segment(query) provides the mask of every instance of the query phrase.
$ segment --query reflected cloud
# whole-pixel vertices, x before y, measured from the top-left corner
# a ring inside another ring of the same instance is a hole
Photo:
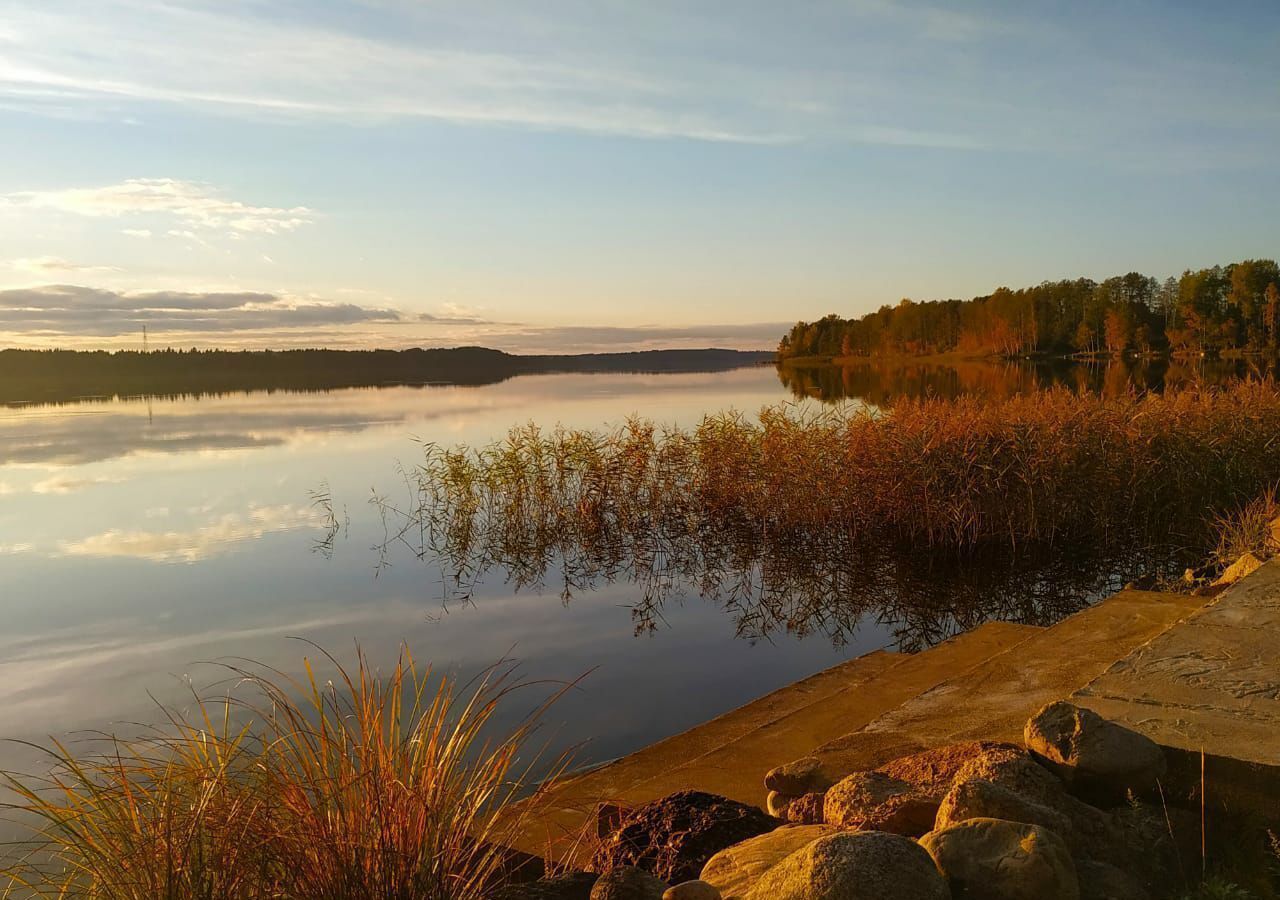
[[[59,543],[59,555],[104,558],[131,558],[163,563],[172,562],[195,563],[227,552],[240,542],[262,538],[268,534],[288,531],[316,525],[322,517],[316,509],[285,505],[286,506],[251,508],[247,514],[227,514],[211,524],[185,531],[168,532],[111,530],[76,541]]]
[[[32,486],[32,493],[42,494],[65,495],[75,493],[95,486],[119,483],[124,479],[112,477],[89,477],[75,478],[58,475],[38,482]]]

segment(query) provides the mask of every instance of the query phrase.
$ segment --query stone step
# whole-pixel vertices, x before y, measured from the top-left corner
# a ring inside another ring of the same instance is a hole
[[[600,802],[634,805],[683,789],[707,790],[763,806],[762,778],[769,759],[784,762],[820,742],[872,718],[958,670],[969,667],[1041,630],[1007,623],[989,623],[921,653],[908,655],[876,651],[846,662],[778,690],[708,722],[593,770],[564,778],[553,790],[545,813],[529,825],[518,849],[563,858],[566,844],[577,840],[594,822],[595,811]],[[725,773],[741,771],[744,777],[724,791]]]
[[[1165,632],[1204,604],[1205,598],[1187,595],[1125,590],[1082,611],[962,673],[945,680],[867,724],[804,755],[818,756],[829,773],[836,776],[877,767],[891,760],[913,752],[964,740],[1003,740],[1020,742],[1025,721],[1045,704],[1071,695],[1140,645]]]

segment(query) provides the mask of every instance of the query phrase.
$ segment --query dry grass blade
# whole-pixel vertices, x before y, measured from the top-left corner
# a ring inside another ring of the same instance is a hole
[[[521,803],[516,814],[503,811],[538,778],[561,772],[565,759],[541,760],[530,744],[537,724],[558,689],[510,730],[498,731],[495,714],[527,686],[511,665],[496,666],[468,684],[418,668],[406,651],[387,674],[377,673],[362,652],[351,670],[325,655],[337,678],[321,684],[308,661],[302,682],[254,664],[228,665],[235,683],[228,697],[196,697],[192,716],[171,712],[163,726],[133,738],[99,735],[92,753],[56,742],[48,749],[53,766],[48,777],[4,776],[18,800],[10,805],[31,838],[14,849],[0,877],[8,882],[6,897],[82,897],[106,900],[304,900],[472,900],[506,878],[512,859],[507,849],[538,802]]]

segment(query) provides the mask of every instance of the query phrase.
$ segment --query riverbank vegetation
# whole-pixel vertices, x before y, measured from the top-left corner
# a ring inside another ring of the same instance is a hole
[[[1084,354],[1148,353],[1158,351],[1195,354],[1234,351],[1275,353],[1280,345],[1280,269],[1275,261],[1261,258],[1184,272],[1181,276],[1163,281],[1135,272],[1097,282],[1087,278],[1049,282],[1020,289],[1001,288],[975,299],[920,302],[905,300],[856,319],[829,315],[815,322],[798,322],[779,344],[779,358],[957,354],[965,355]]]
[[[468,683],[422,671],[404,654],[388,673],[379,674],[362,655],[350,672],[326,657],[337,673],[333,682],[320,682],[311,672],[299,683],[277,672],[247,664],[226,666],[230,691],[195,697],[192,714],[167,709],[162,724],[131,739],[110,734],[48,749],[51,773],[45,778],[7,774],[11,826],[32,833],[0,860],[0,898],[82,897],[106,900],[475,900],[504,879],[514,860],[506,849],[538,808],[536,800],[512,807],[509,801],[526,792],[538,758],[530,739],[546,704],[532,702],[533,712],[509,730],[495,727],[495,713],[527,685],[509,668],[496,667]],[[537,774],[551,777],[562,770],[557,761],[544,761]]]
[[[599,580],[625,580],[641,586],[634,611],[639,627],[660,620],[662,604],[687,587],[732,609],[741,633],[758,638],[777,630],[821,630],[840,640],[870,611],[901,628],[900,644],[909,650],[995,615],[1032,622],[1054,621],[1115,581],[1155,567],[1173,573],[1208,556],[1218,543],[1215,519],[1266,491],[1280,471],[1280,389],[1268,381],[1157,394],[1103,397],[1056,390],[986,402],[976,398],[903,400],[881,410],[849,405],[812,412],[793,407],[766,408],[758,418],[721,412],[686,430],[636,420],[607,431],[516,429],[503,441],[474,449],[428,445],[422,465],[409,473],[409,495],[402,504],[380,499],[389,529],[387,548],[399,542],[440,562],[462,595],[495,569],[521,586],[556,580],[565,599]],[[998,591],[986,586],[1001,571],[1009,576]],[[1021,610],[990,607],[1020,597]],[[949,583],[966,579],[968,589],[953,595]]]

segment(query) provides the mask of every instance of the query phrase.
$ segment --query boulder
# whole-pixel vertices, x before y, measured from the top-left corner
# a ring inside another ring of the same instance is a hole
[[[1246,552],[1230,566],[1226,568],[1213,583],[1212,587],[1224,587],[1232,585],[1258,569],[1265,563],[1251,552]]]
[[[927,853],[915,842],[903,836],[873,831],[835,833],[816,840],[787,857],[765,873],[747,896],[747,900],[949,900],[947,886]]]
[[[826,793],[823,805],[823,819],[826,824],[869,831],[879,831],[911,836],[918,836],[930,830],[937,814],[938,800],[930,795],[921,793],[911,784],[878,771],[854,773],[841,780]]]
[[[939,806],[934,828],[940,830],[971,819],[1000,819],[1044,826],[1065,839],[1069,845],[1074,829],[1070,818],[1059,810],[1037,803],[1018,794],[1001,785],[986,781],[974,780],[954,784]]]
[[[1147,737],[1113,722],[1107,721],[1092,711],[1063,701],[1047,705],[1027,722],[1024,732],[1026,747],[1056,773],[1073,791],[1089,797],[1122,800],[1130,794],[1146,794],[1154,790],[1167,769],[1162,749]]]
[[[773,769],[765,775],[765,786],[767,790],[790,796],[800,796],[810,793],[821,793],[831,786],[833,781],[822,769],[820,761],[813,757],[806,757]]]
[[[954,776],[953,783],[979,780],[997,784],[1031,801],[1053,807],[1065,793],[1063,784],[1047,769],[1038,763],[1026,750],[1014,748],[1000,750],[974,757],[959,768]]]
[[[880,767],[876,771],[914,785],[919,792],[935,796],[940,800],[948,791],[960,771],[977,760],[985,760],[989,763],[1000,759],[1017,757],[1026,755],[1022,748],[1007,743],[983,741],[970,741],[931,749],[901,757]]]
[[[764,873],[793,853],[822,837],[835,833],[837,829],[831,826],[814,825],[810,826],[786,826],[737,844],[719,852],[708,861],[701,873],[701,879],[717,888],[724,900],[741,900]]]
[[[577,872],[553,877],[545,877],[529,883],[510,886],[500,889],[492,895],[492,900],[590,900],[593,886],[600,877],[598,873]]]
[[[782,794],[776,791],[770,791],[767,796],[766,801],[766,810],[768,814],[777,818],[785,820],[786,816],[784,814],[792,796]]]
[[[659,877],[675,883],[696,879],[707,861],[721,850],[779,827],[784,823],[755,807],[715,795],[694,791],[683,791],[625,812],[617,829],[601,840],[593,856],[592,869],[606,871],[621,866],[637,866]]]
[[[599,877],[591,891],[589,900],[661,900],[668,887],[666,883],[647,872],[634,866],[621,866],[606,872]]]
[[[720,892],[713,885],[701,880],[693,880],[671,887],[664,894],[662,900],[723,900]]]
[[[1073,860],[1066,845],[1060,837],[1042,826],[996,819],[972,819],[923,836],[920,844],[930,855],[947,881],[955,900],[1079,900],[1079,886]]]
[[[1151,895],[1137,879],[1117,867],[1104,863],[1088,860],[1077,861],[1076,869],[1080,892],[1080,900],[1151,900]]]
[[[780,817],[789,823],[803,825],[820,824],[824,823],[824,813],[825,795],[821,793],[811,793],[789,800],[784,808],[784,812]]]

